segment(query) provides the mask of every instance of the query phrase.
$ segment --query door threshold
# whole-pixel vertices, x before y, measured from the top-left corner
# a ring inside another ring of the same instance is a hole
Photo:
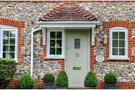
[[[78,86],[69,86],[68,89],[84,89],[84,87]]]

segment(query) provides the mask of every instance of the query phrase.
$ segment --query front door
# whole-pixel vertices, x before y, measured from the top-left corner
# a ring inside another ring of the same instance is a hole
[[[66,66],[66,70],[69,80],[69,87],[83,87],[84,85],[84,79],[88,71],[88,41],[89,43],[88,38],[88,32],[79,32],[75,31],[77,32],[67,32],[67,53]]]

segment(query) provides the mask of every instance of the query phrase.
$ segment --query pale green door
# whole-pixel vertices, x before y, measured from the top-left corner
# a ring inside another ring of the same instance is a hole
[[[87,57],[88,53],[87,55],[88,49],[88,36],[87,38],[88,32],[67,32],[67,53],[66,68],[67,73],[69,80],[69,87],[83,87],[84,85],[84,79],[88,71],[88,57],[87,59],[88,55]]]

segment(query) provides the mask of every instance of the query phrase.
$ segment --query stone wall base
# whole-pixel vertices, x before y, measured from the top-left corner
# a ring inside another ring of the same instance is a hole
[[[117,82],[117,89],[135,89],[135,82]],[[19,84],[19,80],[12,80],[10,81],[11,89],[17,89]],[[43,89],[43,80],[38,80],[36,81],[36,85],[35,89]],[[104,82],[100,82],[102,81],[98,82],[98,89],[104,89]]]

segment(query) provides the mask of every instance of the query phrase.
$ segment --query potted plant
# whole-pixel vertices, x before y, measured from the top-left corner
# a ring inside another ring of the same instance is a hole
[[[110,72],[111,73],[107,73],[104,77],[105,84],[104,87],[106,89],[117,89],[117,85],[116,84],[117,80],[116,75]]]
[[[97,89],[97,79],[95,74],[91,71],[89,71],[85,77],[84,83],[85,89]]]
[[[56,80],[56,85],[57,87],[55,88],[60,89],[67,89],[68,87],[68,77],[65,71],[61,71],[58,76]]]
[[[19,88],[22,89],[32,89],[33,87],[34,85],[35,87],[35,80],[31,77],[30,73],[27,72],[25,75],[24,73],[20,79],[20,83]]]
[[[55,89],[55,85],[54,81],[55,83],[55,78],[53,74],[49,73],[48,73],[46,74],[45,74],[43,78],[44,84],[43,85],[43,89]]]

